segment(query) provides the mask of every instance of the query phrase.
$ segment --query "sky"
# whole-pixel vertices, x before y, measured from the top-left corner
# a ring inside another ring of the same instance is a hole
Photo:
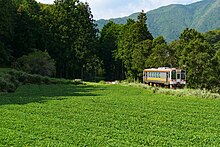
[[[79,0],[83,2],[88,2],[92,12],[94,19],[98,20],[99,19],[105,19],[122,17],[131,15],[132,13],[139,12],[142,10],[146,11],[145,12],[164,6],[171,4],[188,4],[196,2],[202,0]],[[55,0],[37,0],[37,1],[42,3],[53,4],[53,1]]]

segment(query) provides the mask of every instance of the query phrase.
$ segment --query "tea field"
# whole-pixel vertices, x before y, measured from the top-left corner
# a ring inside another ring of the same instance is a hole
[[[15,93],[0,93],[0,146],[93,146],[220,146],[220,99],[207,99],[192,97],[180,97],[158,94],[144,88],[116,85],[107,85],[89,83],[85,85],[35,85],[26,85],[18,88]]]

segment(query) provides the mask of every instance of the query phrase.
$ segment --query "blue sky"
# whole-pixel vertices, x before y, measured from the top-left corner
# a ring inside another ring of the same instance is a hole
[[[101,19],[101,18],[105,19],[121,17],[130,15],[131,14],[137,12],[141,12],[139,11],[144,10],[145,12],[164,6],[171,4],[189,4],[195,2],[200,1],[202,0],[82,0],[80,1],[85,2],[87,1],[91,7],[92,13],[95,19]],[[36,0],[39,2],[52,4],[54,0]]]

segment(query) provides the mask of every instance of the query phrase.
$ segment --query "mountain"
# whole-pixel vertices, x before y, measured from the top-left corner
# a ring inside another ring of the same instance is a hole
[[[163,35],[162,36],[169,42],[178,38],[181,32],[186,28],[194,28],[199,31],[201,32],[205,32],[219,28],[220,28],[220,0],[204,0],[198,2],[187,5],[175,4],[170,5],[166,6],[147,12],[147,18],[148,18],[147,22],[149,30],[153,35],[155,37]],[[138,13],[135,13],[127,17],[106,20],[102,19],[95,22],[97,23],[99,29],[100,29],[107,23],[111,20],[112,21],[118,24],[125,24],[127,19],[130,18],[136,20]]]

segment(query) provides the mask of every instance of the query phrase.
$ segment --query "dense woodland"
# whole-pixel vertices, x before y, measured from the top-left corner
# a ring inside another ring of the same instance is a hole
[[[220,87],[220,30],[215,30],[205,33],[201,33],[193,29],[186,28],[180,35],[179,39],[168,44],[162,36],[155,38],[150,33],[146,24],[147,17],[145,13],[141,12],[138,16],[137,21],[128,19],[126,24],[120,25],[110,22],[104,26],[100,33],[97,29],[88,3],[83,3],[76,0],[55,0],[54,5],[46,5],[38,3],[34,0],[0,0],[0,65],[2,67],[13,67],[30,73],[34,73],[62,78],[90,80],[125,80],[141,80],[143,68],[162,67],[166,66],[186,69],[187,75],[188,87],[195,88],[205,88],[219,91]]]

